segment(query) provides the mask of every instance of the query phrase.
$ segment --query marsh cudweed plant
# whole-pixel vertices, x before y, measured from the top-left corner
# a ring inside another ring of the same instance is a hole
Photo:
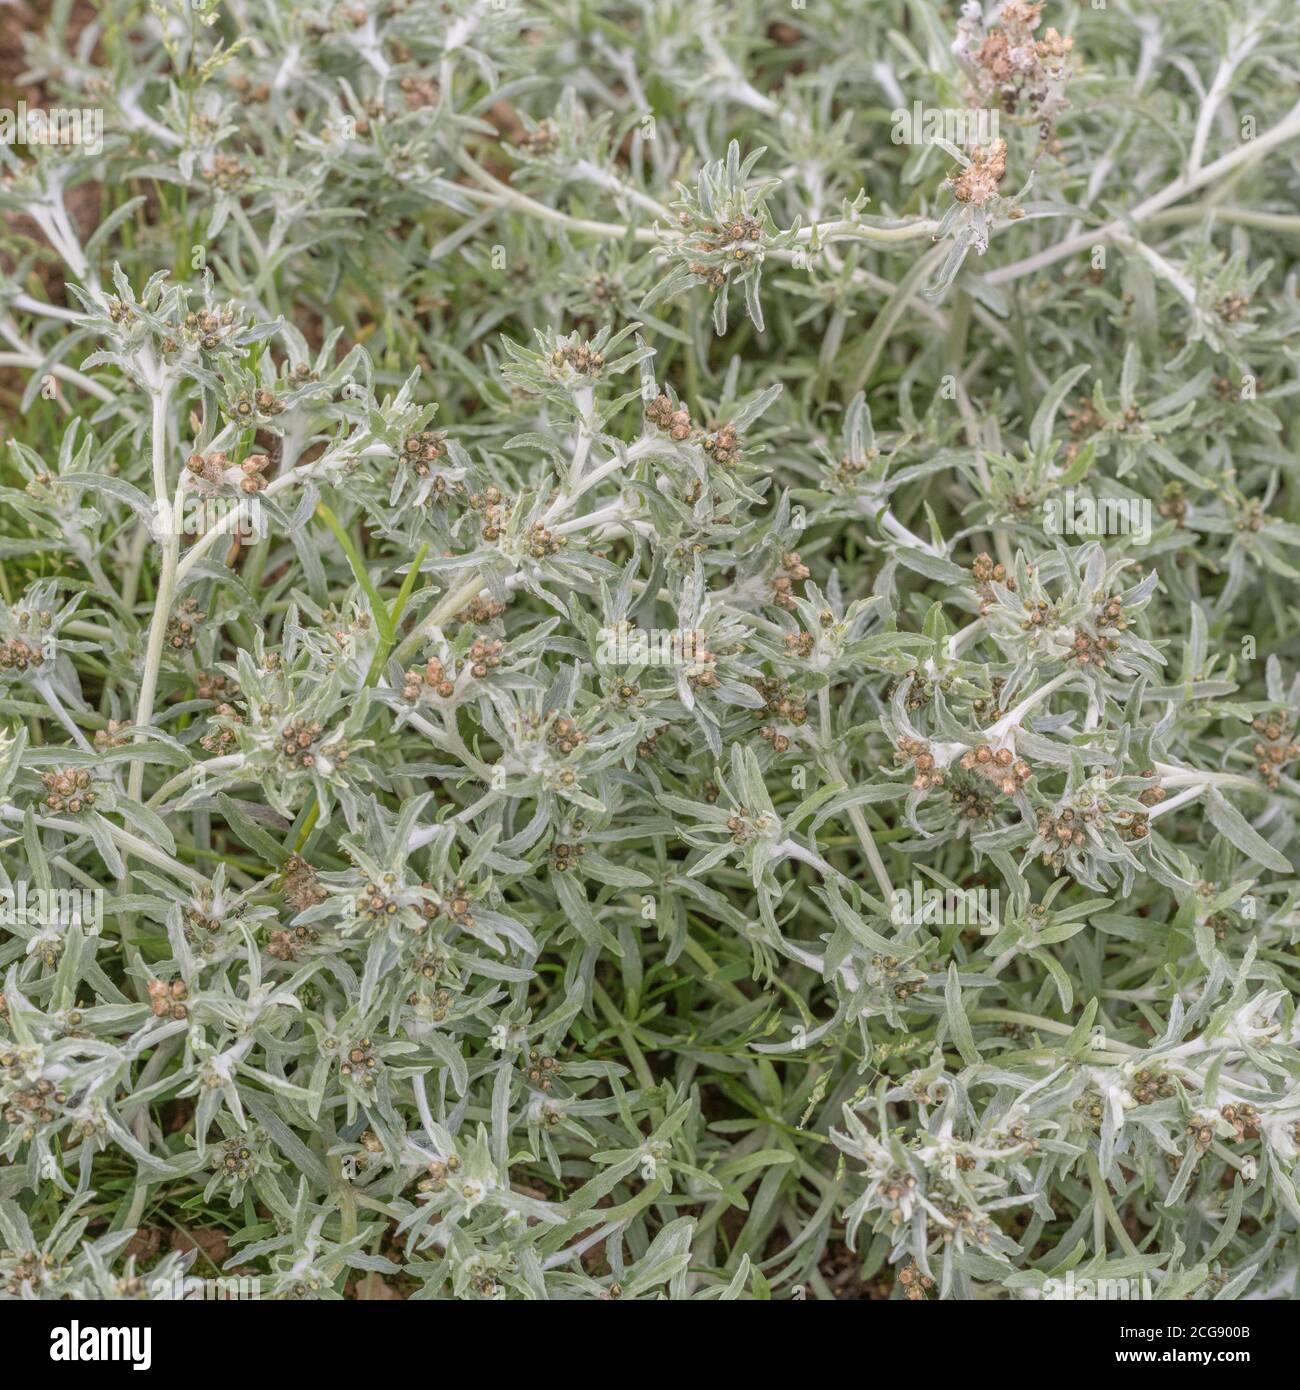
[[[1300,567],[1295,385],[1299,37],[1284,0],[1083,4],[622,0],[600,7],[429,0],[105,0],[95,7],[6,8],[24,46],[4,107],[102,113],[102,141],[0,141],[0,895],[0,1297],[183,1296],[191,1278],[250,1280],[263,1297],[477,1299],[1041,1298],[1121,1286],[1155,1299],[1294,1296],[1297,1274],[1300,694],[1293,594]],[[217,1269],[156,1251],[173,1227],[206,1231]]]

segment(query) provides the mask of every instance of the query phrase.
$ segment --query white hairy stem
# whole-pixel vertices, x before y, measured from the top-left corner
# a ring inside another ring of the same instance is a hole
[[[1019,726],[1030,711],[1073,678],[1077,672],[1067,668],[1023,700],[986,730],[986,740],[992,744],[1001,743],[1011,731]]]
[[[1152,820],[1195,800],[1208,789],[1209,784],[1203,780],[1193,785],[1189,786],[1182,792],[1152,808],[1147,815],[1148,821]]]
[[[1107,241],[1148,219],[1188,194],[1220,180],[1239,166],[1258,160],[1274,148],[1300,135],[1300,102],[1283,120],[1264,134],[1193,173],[1184,173],[1153,195],[1129,211],[1125,217],[1096,228],[1083,231],[1033,255],[990,272],[985,281],[990,285],[1004,284],[1035,273],[1089,248],[1100,241]]]
[[[162,561],[141,682],[141,689],[134,722],[137,727],[135,742],[146,740],[152,719],[167,625],[176,588],[180,536],[179,519],[183,484],[179,482],[174,500],[169,506],[166,462],[172,382],[166,375],[153,394],[152,425],[152,469],[155,491],[155,505],[162,536]],[[145,767],[143,758],[132,762],[127,793],[134,800],[141,800]]]

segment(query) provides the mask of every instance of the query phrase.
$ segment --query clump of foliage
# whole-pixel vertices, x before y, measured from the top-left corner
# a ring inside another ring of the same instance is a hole
[[[103,0],[92,16],[60,0],[25,33],[25,92],[105,114],[102,146],[0,145],[0,362],[7,443],[0,482],[0,1296],[114,1295],[174,1287],[175,1270],[256,1276],[264,1296],[457,1298],[1041,1298],[1066,1276],[1143,1279],[1158,1299],[1295,1295],[1300,1141],[1297,571],[1297,32],[1283,0],[941,5],[931,0],[620,0],[527,5],[508,0]],[[995,139],[891,138],[891,111],[996,114]],[[150,1254],[150,1230],[204,1231],[206,1259]]]

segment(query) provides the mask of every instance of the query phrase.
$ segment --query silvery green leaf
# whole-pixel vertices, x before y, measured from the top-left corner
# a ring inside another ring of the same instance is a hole
[[[1244,853],[1256,862],[1276,871],[1287,873],[1293,871],[1290,861],[1263,838],[1216,788],[1211,787],[1206,794],[1207,814],[1214,827]]]

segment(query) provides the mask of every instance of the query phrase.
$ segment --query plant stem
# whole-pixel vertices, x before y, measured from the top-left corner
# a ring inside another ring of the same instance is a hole
[[[987,275],[986,282],[991,285],[1004,284],[1037,272],[1092,246],[1126,232],[1191,192],[1216,182],[1238,166],[1261,158],[1275,147],[1300,135],[1300,103],[1286,117],[1268,132],[1193,173],[1185,172],[1161,190],[1129,211],[1125,217],[1080,233],[1033,255],[995,270]]]
[[[197,886],[206,887],[209,882],[205,876],[174,859],[148,842],[104,819],[114,839],[122,850]],[[36,824],[75,836],[88,836],[88,830],[74,820],[55,817],[36,816]],[[15,806],[0,806],[0,819],[21,825],[25,817],[24,811]]]
[[[455,589],[445,594],[441,601],[405,640],[397,648],[396,656],[399,662],[403,662],[442,624],[478,595],[483,586],[481,575],[476,571]]]
[[[163,531],[161,568],[135,719],[137,743],[147,738],[147,728],[151,724],[167,624],[176,587],[180,532],[179,525],[180,490],[178,486],[174,509],[168,502],[166,456],[171,383],[165,378],[153,396],[152,425],[152,465],[157,513]],[[141,800],[145,765],[142,759],[132,762],[128,793],[132,800]]]
[[[988,743],[997,743],[1002,739],[1014,728],[1019,726],[1030,711],[1073,678],[1077,674],[1073,668],[1067,668],[1028,696],[985,731],[985,737]]]
[[[860,806],[850,806],[846,812],[876,881],[883,894],[886,908],[893,902],[895,890],[869,826]],[[824,687],[819,693],[819,719],[823,747],[826,751],[826,769],[833,780],[849,785],[848,779],[836,757],[829,752],[832,737],[829,696],[829,689]]]

